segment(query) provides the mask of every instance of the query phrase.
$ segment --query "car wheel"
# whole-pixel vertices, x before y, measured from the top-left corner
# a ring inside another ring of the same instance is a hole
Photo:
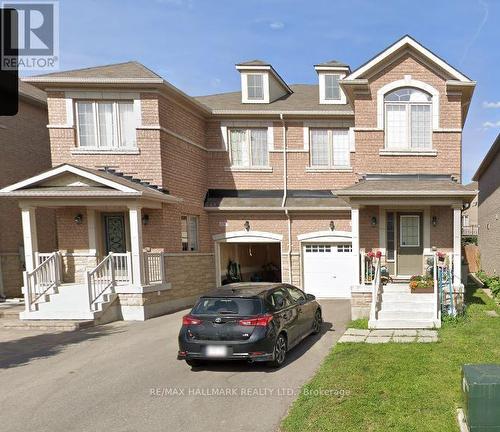
[[[285,361],[287,349],[287,343],[286,338],[282,332],[277,338],[274,346],[273,353],[274,358],[272,362],[271,361],[271,366],[277,368],[281,367]]]
[[[319,334],[321,330],[322,322],[322,318],[321,311],[318,309],[315,314],[313,322],[313,334]]]
[[[202,365],[204,363],[200,360],[196,359],[186,359],[185,361],[187,364],[188,365],[192,367],[197,367]]]

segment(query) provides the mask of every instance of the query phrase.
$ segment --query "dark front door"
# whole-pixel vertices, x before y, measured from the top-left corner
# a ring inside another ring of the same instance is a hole
[[[422,274],[423,264],[422,258],[423,254],[422,218],[422,213],[398,213],[398,254],[397,259],[398,275],[405,276],[418,275]]]
[[[106,255],[111,252],[118,253],[126,253],[125,219],[123,214],[108,214],[103,216],[104,218],[105,245],[106,251]]]

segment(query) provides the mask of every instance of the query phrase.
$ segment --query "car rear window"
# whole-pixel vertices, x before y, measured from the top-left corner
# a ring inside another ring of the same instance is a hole
[[[260,299],[244,298],[222,298],[218,297],[216,298],[201,298],[193,309],[192,314],[199,315],[221,314],[222,315],[238,315],[243,316],[258,315],[262,313],[262,307]]]

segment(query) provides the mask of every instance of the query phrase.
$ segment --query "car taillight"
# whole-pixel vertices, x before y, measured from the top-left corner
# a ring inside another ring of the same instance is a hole
[[[193,317],[189,315],[187,315],[183,317],[182,322],[183,326],[193,325],[197,325],[201,324],[201,320]]]
[[[244,319],[239,321],[239,325],[244,326],[267,326],[269,323],[273,318],[273,316],[269,314],[265,314],[267,315],[262,315],[255,318]]]

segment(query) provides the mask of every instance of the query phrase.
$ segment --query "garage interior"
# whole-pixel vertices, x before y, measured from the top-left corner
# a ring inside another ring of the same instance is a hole
[[[238,282],[281,282],[281,252],[280,243],[220,243],[220,265],[221,285]]]

